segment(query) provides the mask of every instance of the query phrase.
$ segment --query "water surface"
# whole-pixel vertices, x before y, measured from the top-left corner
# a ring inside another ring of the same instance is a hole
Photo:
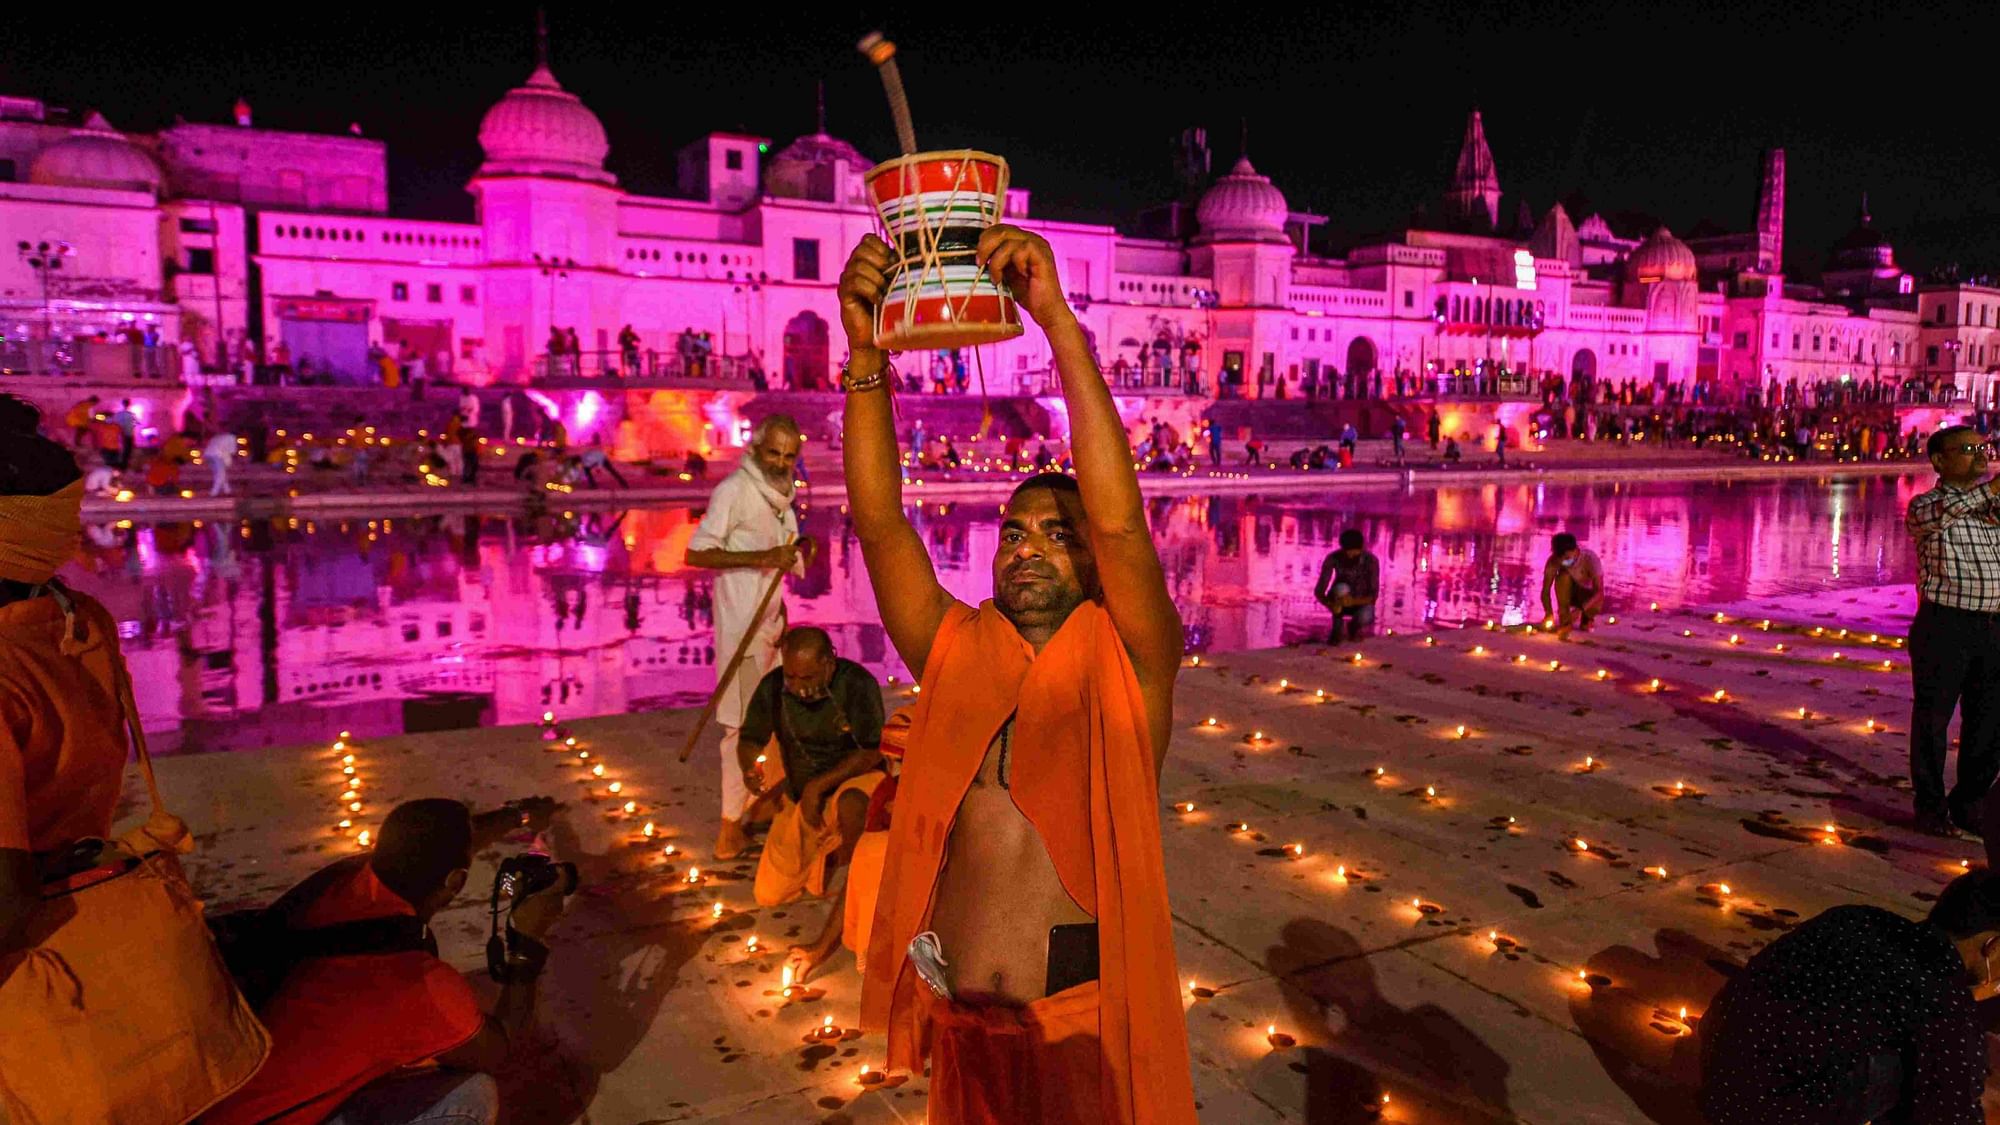
[[[93,527],[71,581],[104,601],[119,620],[145,725],[163,751],[242,749],[326,739],[345,728],[360,736],[530,721],[547,709],[578,716],[702,703],[714,681],[709,575],[681,565],[699,511],[669,507],[533,517],[462,515]],[[1382,620],[1392,628],[1441,627],[1535,614],[1549,535],[1571,529],[1606,562],[1610,605],[1675,607],[1911,580],[1914,560],[1900,516],[1922,477],[1832,481],[1508,484],[1149,500],[1149,515],[1193,651],[1269,647],[1319,634],[1327,617],[1310,597],[1320,564],[1344,527],[1360,527],[1383,564]],[[857,546],[837,506],[807,505],[803,526],[829,547],[788,592],[792,622],[826,626],[844,654],[885,675],[909,675],[884,639]],[[945,586],[969,602],[989,595],[999,495],[991,499],[912,508]]]

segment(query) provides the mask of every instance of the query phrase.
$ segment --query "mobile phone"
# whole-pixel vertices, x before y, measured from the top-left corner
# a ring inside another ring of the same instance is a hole
[[[1096,923],[1055,925],[1049,932],[1045,995],[1053,995],[1066,989],[1099,979],[1098,927]]]

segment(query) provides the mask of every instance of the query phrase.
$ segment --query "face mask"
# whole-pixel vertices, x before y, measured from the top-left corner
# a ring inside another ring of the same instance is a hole
[[[1560,560],[1560,565],[1565,568],[1571,567],[1576,560],[1572,557],[1566,557]]]

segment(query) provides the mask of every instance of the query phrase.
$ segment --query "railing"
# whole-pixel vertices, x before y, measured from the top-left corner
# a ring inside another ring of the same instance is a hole
[[[1939,405],[1968,401],[1970,396],[1965,388],[1954,386],[1943,386],[1933,389],[1912,386],[1900,388],[1896,396],[1896,402],[1904,404]]]
[[[34,339],[0,339],[0,375],[75,377],[112,382],[171,379],[179,369],[180,355],[175,348],[164,345],[148,346],[136,343]]]
[[[653,350],[593,350],[576,354],[540,355],[533,360],[533,373],[537,380],[593,379],[643,380],[750,381],[752,365],[746,356],[685,356]]]
[[[1163,371],[1157,368],[1140,369],[1129,367],[1121,372],[1113,368],[1103,368],[1102,373],[1107,386],[1114,395],[1133,396],[1173,396],[1199,394],[1203,381],[1199,372],[1181,369]],[[1030,396],[1059,395],[1061,391],[1059,375],[1053,367],[1048,367],[989,376],[988,389],[994,393]]]
[[[1446,373],[1431,377],[1435,398],[1535,399],[1541,397],[1540,380],[1532,376],[1511,374],[1483,377],[1470,373],[1462,374]]]

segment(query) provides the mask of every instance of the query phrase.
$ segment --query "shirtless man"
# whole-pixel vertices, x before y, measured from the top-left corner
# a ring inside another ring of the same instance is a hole
[[[888,1028],[891,1067],[919,1068],[923,1042],[931,1041],[930,1122],[1194,1123],[1195,1118],[1158,833],[1158,774],[1167,744],[1184,635],[1150,535],[1123,426],[1061,287],[1047,241],[1004,224],[984,231],[976,253],[1048,337],[1068,405],[1077,478],[1045,473],[1027,480],[1010,498],[993,563],[994,600],[973,610],[942,589],[921,538],[905,518],[889,391],[895,377],[873,339],[873,314],[894,259],[890,246],[871,234],[855,249],[840,280],[841,315],[852,353],[845,372],[845,465],[850,510],[888,635],[909,668],[919,670],[923,693],[912,726],[867,960],[863,1026]],[[929,965],[923,943],[937,950],[944,966]]]

